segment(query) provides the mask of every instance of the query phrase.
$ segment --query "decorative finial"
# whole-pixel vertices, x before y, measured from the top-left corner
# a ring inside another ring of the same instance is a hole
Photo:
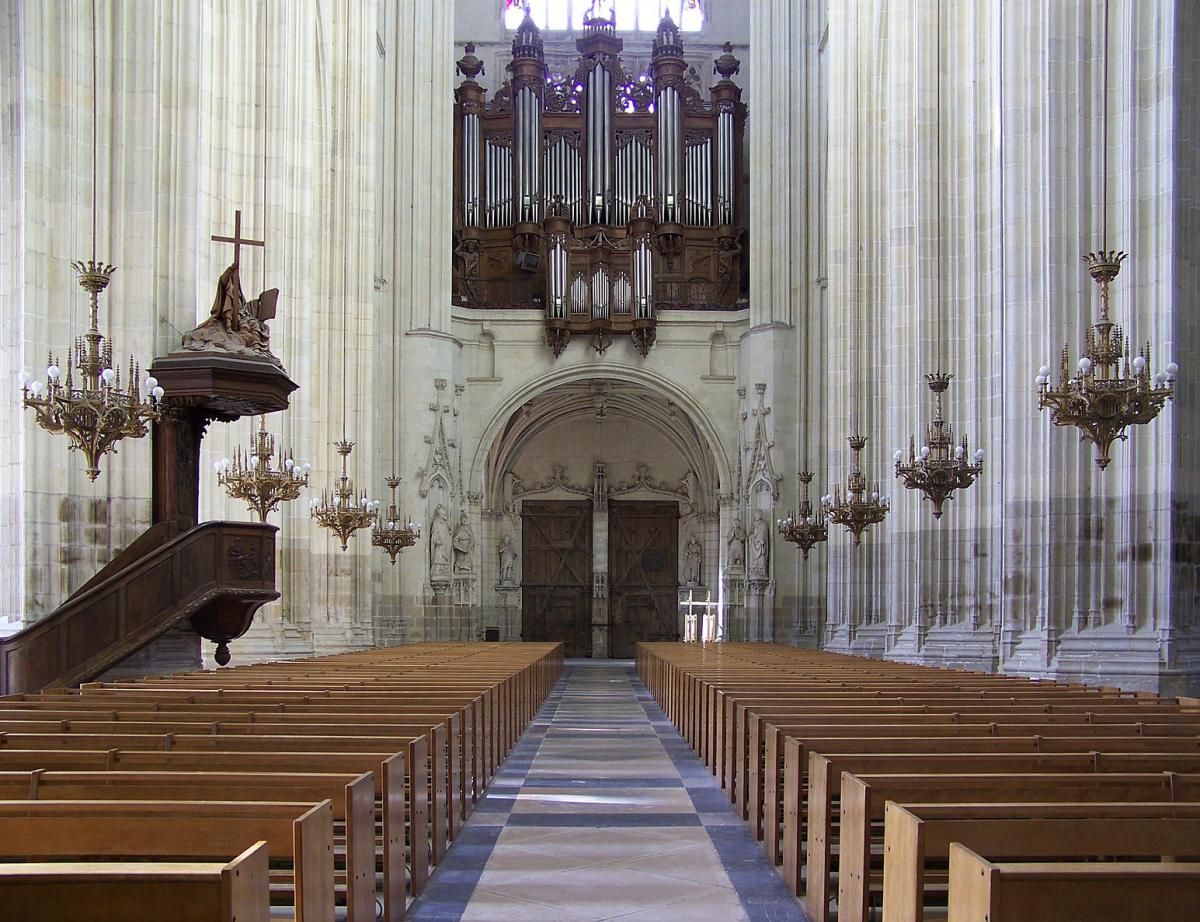
[[[473,42],[469,42],[464,45],[465,55],[456,62],[457,72],[469,81],[474,82],[476,77],[485,72],[484,62],[474,54],[476,47]]]
[[[728,41],[724,43],[722,55],[714,60],[714,72],[718,74],[725,80],[730,80],[733,75],[739,73],[740,69],[740,60],[733,55],[733,47],[732,43]]]

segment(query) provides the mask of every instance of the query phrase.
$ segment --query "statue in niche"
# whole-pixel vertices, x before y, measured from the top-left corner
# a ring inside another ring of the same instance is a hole
[[[455,576],[470,576],[473,571],[471,556],[475,541],[469,523],[467,514],[464,510],[461,515],[460,522],[454,533],[452,542],[454,559],[453,564],[453,571]]]
[[[510,470],[504,473],[502,477],[501,498],[501,508],[504,513],[511,514],[516,514],[515,497],[523,490],[523,484],[519,476],[514,472]]]
[[[769,572],[769,529],[763,512],[759,510],[755,515],[750,535],[750,563],[749,574],[751,578],[760,579],[767,579]]]
[[[281,361],[270,352],[268,320],[275,319],[279,289],[264,290],[257,299],[247,302],[241,288],[239,267],[235,262],[225,269],[220,278],[209,318],[182,337],[182,349],[199,352],[217,351],[265,359],[282,368]]]
[[[516,586],[516,575],[517,555],[514,541],[512,535],[506,535],[498,545],[499,565],[499,582],[501,586]]]
[[[727,543],[730,570],[744,570],[747,537],[746,532],[740,520],[735,522],[734,526],[729,536]]]
[[[446,583],[450,579],[451,538],[448,520],[448,512],[445,506],[439,504],[435,509],[432,522],[430,526],[430,583]]]
[[[684,579],[685,585],[691,587],[701,585],[701,574],[703,550],[701,544],[693,534],[689,539],[685,549]]]
[[[698,476],[690,469],[684,476],[680,483],[680,490],[686,498],[687,515],[696,514],[703,512],[703,506]]]

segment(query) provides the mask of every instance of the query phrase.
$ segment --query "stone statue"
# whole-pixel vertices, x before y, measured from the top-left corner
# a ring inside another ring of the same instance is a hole
[[[755,515],[750,535],[750,561],[749,574],[751,578],[764,579],[769,578],[769,529],[763,512],[759,510]]]
[[[499,581],[501,585],[508,586],[516,585],[516,572],[517,556],[514,541],[512,535],[505,535],[498,546],[499,562]]]
[[[265,359],[281,367],[281,362],[270,352],[267,322],[275,317],[279,289],[272,289],[261,293],[258,299],[247,302],[242,292],[238,264],[232,264],[221,274],[209,318],[182,337],[182,349],[199,352],[214,351]]]
[[[689,514],[697,514],[704,511],[698,477],[694,471],[689,470],[681,480],[680,488],[686,497],[687,503],[690,508]]]
[[[688,586],[701,586],[702,547],[696,536],[692,534],[685,548],[684,583]]]
[[[430,526],[430,583],[445,583],[449,581],[450,573],[451,538],[448,521],[448,513],[445,507],[439,504],[435,509],[432,522]]]
[[[745,566],[746,541],[747,537],[746,532],[740,520],[736,521],[728,539],[727,544],[729,555],[729,569],[734,570],[742,570]]]
[[[471,556],[475,541],[469,524],[467,512],[461,514],[460,522],[454,533],[452,542],[454,558],[453,565],[454,576],[469,576],[474,571]]]
[[[505,472],[502,478],[501,504],[503,513],[516,514],[515,497],[522,491],[523,483],[517,474],[510,470]]]

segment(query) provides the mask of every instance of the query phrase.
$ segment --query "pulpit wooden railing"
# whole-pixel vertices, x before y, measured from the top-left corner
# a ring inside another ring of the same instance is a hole
[[[188,618],[199,635],[218,643],[219,660],[227,642],[243,634],[258,607],[279,597],[274,576],[275,525],[215,521],[172,535],[165,522],[155,526],[53,613],[21,632],[0,641],[0,694],[17,694],[93,680]]]

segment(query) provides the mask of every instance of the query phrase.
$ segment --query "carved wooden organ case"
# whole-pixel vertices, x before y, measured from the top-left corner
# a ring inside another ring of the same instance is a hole
[[[623,47],[612,17],[588,16],[577,46],[581,56],[574,74],[552,76],[546,67],[540,31],[527,15],[512,44],[511,77],[489,102],[475,78],[484,67],[470,44],[457,66],[464,79],[456,92],[456,150],[454,302],[471,308],[544,308],[547,344],[558,356],[574,335],[588,335],[593,348],[603,354],[616,334],[628,334],[644,357],[656,339],[656,311],[665,308],[700,309],[734,308],[744,301],[747,252],[743,163],[744,108],[739,87],[730,80],[740,67],[728,44],[713,68],[719,76],[707,100],[684,79],[687,71],[679,30],[667,16],[654,36],[649,73],[634,75],[624,70],[619,55]]]

